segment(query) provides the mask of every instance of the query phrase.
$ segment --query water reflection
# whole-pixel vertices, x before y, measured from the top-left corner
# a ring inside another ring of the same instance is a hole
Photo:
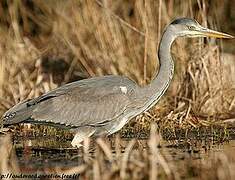
[[[59,140],[55,137],[44,137],[32,139],[34,138],[27,139],[23,138],[15,140],[14,141],[15,150],[19,160],[19,164],[22,170],[29,172],[41,169],[59,167],[64,168],[68,167],[73,167],[79,165],[83,162],[82,154],[83,152],[83,148],[77,149],[70,146],[70,140],[62,139]],[[235,151],[235,140],[230,140],[228,144],[228,142],[224,142],[220,143],[211,141],[209,142],[205,140],[199,140],[195,139],[190,141],[181,139],[182,140],[161,140],[161,141],[158,147],[162,154],[169,158],[171,162],[182,161],[189,158],[195,160],[195,161],[202,158],[206,158],[209,154],[218,153],[224,151]],[[140,148],[145,149],[148,142],[146,138],[144,139],[138,139],[135,148]],[[121,152],[123,152],[131,138],[122,138],[120,142],[121,148]],[[113,150],[115,154],[115,150],[114,146],[115,142],[114,138],[109,138],[108,141]],[[89,150],[89,156],[92,157],[94,153],[95,148],[92,144]]]

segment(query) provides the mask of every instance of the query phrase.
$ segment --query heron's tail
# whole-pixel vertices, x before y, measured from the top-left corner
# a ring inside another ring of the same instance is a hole
[[[17,104],[10,109],[6,112],[4,114],[1,118],[4,126],[10,125],[18,123],[23,122],[30,119],[32,115],[34,107],[32,106],[28,106],[28,102],[31,100],[28,100],[21,103]]]

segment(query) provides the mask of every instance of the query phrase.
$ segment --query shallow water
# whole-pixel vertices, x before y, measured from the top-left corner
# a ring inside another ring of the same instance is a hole
[[[51,137],[23,138],[14,139],[14,144],[19,165],[21,170],[25,172],[31,172],[46,169],[52,169],[56,167],[65,168],[73,167],[80,164],[83,160],[82,155],[83,148],[78,149],[72,148],[70,144],[70,140],[63,139],[57,140],[59,139],[55,137]],[[235,152],[235,140],[233,139],[222,141],[206,140],[191,138],[190,140],[183,139],[161,140],[158,147],[161,152],[167,152],[167,155],[170,156],[173,161],[178,162],[183,161],[187,159],[196,160],[200,159],[205,158],[210,155],[213,155],[220,152],[228,151]],[[147,138],[137,139],[138,146],[136,148],[142,147],[140,148],[145,148],[148,140]],[[131,138],[121,138],[121,144],[123,148],[127,145]],[[91,158],[94,151],[94,147],[91,147],[90,152]],[[109,138],[109,142],[113,145],[114,138]]]
[[[49,135],[39,128],[40,129],[31,129],[30,131],[26,131],[19,129],[12,132],[12,142],[16,152],[19,166],[22,172],[33,172],[53,169],[54,168],[68,168],[80,165],[83,161],[83,148],[73,148],[71,145],[72,136],[66,132],[58,135],[58,131],[53,132]],[[165,156],[169,156],[169,159],[177,163],[183,162],[189,159],[195,161],[226,151],[235,152],[235,128],[226,129],[222,128],[210,129],[212,128],[204,128],[200,129],[196,129],[188,131],[182,131],[172,132],[168,130],[161,131],[162,136],[158,146],[160,152]],[[125,148],[131,139],[135,138],[137,141],[135,148],[140,148],[144,149],[147,147],[149,132],[141,132],[138,134],[122,134],[120,144],[124,153]],[[106,138],[107,142],[111,145],[113,153],[115,153],[114,143],[115,141],[115,137]],[[93,158],[95,149],[94,143],[91,143],[89,152],[89,156]]]

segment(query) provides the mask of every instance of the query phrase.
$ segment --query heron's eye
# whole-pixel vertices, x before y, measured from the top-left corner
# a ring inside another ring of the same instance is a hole
[[[188,29],[191,30],[195,30],[195,27],[193,26],[188,26]]]

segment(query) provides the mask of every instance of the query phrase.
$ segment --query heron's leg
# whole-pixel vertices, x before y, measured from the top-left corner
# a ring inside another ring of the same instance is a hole
[[[95,129],[92,127],[83,127],[78,129],[77,129],[76,133],[71,143],[71,144],[73,147],[77,147],[78,148],[82,146],[82,142],[86,139],[84,138],[87,138],[91,136],[95,133]]]

